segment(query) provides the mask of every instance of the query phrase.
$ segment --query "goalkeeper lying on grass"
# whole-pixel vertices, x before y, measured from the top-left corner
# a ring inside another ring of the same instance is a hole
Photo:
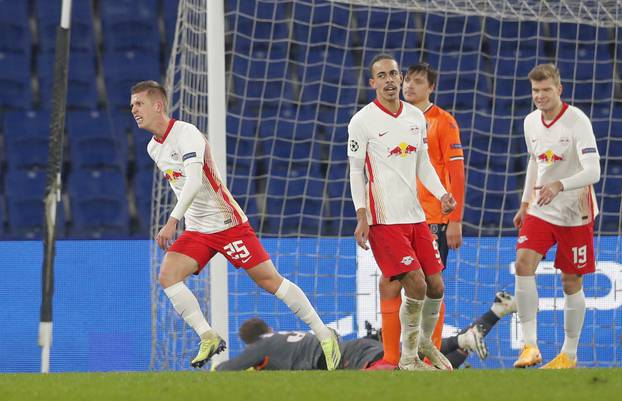
[[[243,352],[235,358],[216,366],[216,371],[247,370],[326,370],[326,364],[319,342],[312,334],[296,332],[286,333],[276,333],[260,318],[253,318],[244,322],[239,330],[240,337],[247,346]],[[486,359],[488,352],[483,338],[500,318],[515,311],[513,296],[504,292],[499,292],[491,309],[478,318],[473,324],[455,336],[443,339],[441,350],[447,357],[457,352],[465,357],[455,359],[459,362],[454,368],[460,366],[469,352],[476,352],[481,359]],[[383,346],[377,335],[340,343],[342,356],[339,369],[364,369],[374,366],[377,370],[383,368],[377,365],[383,361]],[[387,365],[384,369],[395,369],[395,366]],[[454,363],[454,359],[450,358],[450,362]]]

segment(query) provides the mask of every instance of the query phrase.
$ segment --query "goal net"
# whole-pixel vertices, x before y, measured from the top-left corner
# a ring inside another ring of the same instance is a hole
[[[532,109],[528,71],[538,63],[555,62],[562,72],[563,99],[581,108],[592,120],[602,161],[602,177],[596,188],[601,215],[596,222],[597,273],[584,279],[588,308],[578,354],[582,366],[618,366],[622,358],[622,292],[621,190],[622,186],[622,111],[620,79],[622,54],[621,5],[615,1],[428,1],[406,0],[331,1],[226,0],[225,4],[227,97],[227,184],[248,216],[281,273],[302,287],[324,320],[336,328],[346,340],[366,335],[365,320],[380,328],[377,287],[378,273],[371,254],[357,250],[353,237],[355,217],[349,191],[346,146],[348,121],[357,110],[373,99],[367,68],[373,56],[384,51],[394,55],[403,69],[420,61],[427,61],[440,72],[434,102],[452,113],[459,123],[464,148],[467,182],[463,229],[464,243],[458,252],[451,252],[444,276],[446,284],[446,331],[463,328],[491,306],[496,291],[514,291],[513,264],[517,231],[511,225],[521,197],[527,158],[521,121]],[[205,20],[206,0],[181,0],[168,79],[176,117],[193,122],[205,131],[207,89],[204,59],[207,53]],[[284,305],[252,283],[244,273],[229,269],[229,331],[231,356],[243,349],[236,330],[249,317],[260,316],[276,330],[307,330]],[[185,368],[195,349],[196,338],[175,314],[155,281],[161,255],[153,250],[153,368]],[[538,322],[540,347],[547,360],[556,355],[563,341],[563,292],[549,253],[539,269],[540,312]],[[509,316],[501,320],[486,338],[491,355],[484,363],[470,356],[468,364],[492,368],[512,366],[521,342],[516,318]],[[152,232],[167,218],[174,200],[163,181],[155,180]],[[198,295],[204,311],[209,310],[208,274],[191,279],[190,288]]]

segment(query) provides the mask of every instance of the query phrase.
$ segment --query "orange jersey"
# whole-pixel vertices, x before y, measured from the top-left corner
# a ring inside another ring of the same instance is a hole
[[[448,215],[442,215],[440,201],[421,184],[418,179],[417,185],[420,203],[424,210],[427,224],[445,224],[449,221],[461,221],[463,212],[465,179],[464,168],[464,157],[460,137],[460,131],[455,119],[450,113],[435,105],[431,105],[424,113],[428,124],[427,137],[429,158],[437,173],[443,185],[454,197],[457,203],[455,210]]]

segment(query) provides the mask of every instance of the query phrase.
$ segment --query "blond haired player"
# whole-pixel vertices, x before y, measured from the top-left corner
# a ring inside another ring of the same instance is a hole
[[[439,312],[422,319],[422,309],[429,310],[424,301],[428,284],[432,282],[442,296],[444,289],[441,273],[443,264],[434,239],[425,221],[425,216],[417,196],[417,177],[440,202],[444,212],[449,213],[456,205],[455,200],[445,189],[429,160],[426,141],[426,121],[422,112],[415,107],[400,100],[402,77],[396,60],[390,55],[382,54],[374,58],[370,65],[370,86],[376,90],[376,99],[364,107],[353,116],[348,127],[348,150],[352,198],[357,213],[357,224],[355,235],[358,245],[367,250],[367,238],[382,275],[392,280],[399,280],[406,294],[399,310],[402,336],[402,350],[398,368],[406,370],[420,370],[432,368],[419,360],[418,351],[428,358],[437,369],[452,370],[451,362],[432,344],[431,337]]]
[[[176,311],[201,339],[198,355],[191,361],[192,367],[201,367],[214,355],[225,349],[225,343],[206,321],[196,298],[183,282],[190,274],[198,274],[216,253],[221,253],[237,268],[243,268],[259,286],[279,298],[302,320],[310,326],[317,336],[324,354],[328,371],[336,369],[340,360],[340,352],[336,336],[323,323],[305,295],[299,287],[279,274],[257,237],[247,218],[221,179],[205,137],[194,125],[167,117],[167,94],[160,84],[154,81],[142,81],[131,88],[131,110],[138,127],[154,134],[147,147],[147,151],[176,194],[177,202],[167,222],[155,237],[159,246],[167,251],[160,269],[159,281]],[[185,217],[185,231],[171,244],[179,220]]]
[[[594,134],[588,117],[579,109],[561,101],[562,88],[559,71],[553,64],[541,64],[532,69],[528,76],[532,86],[532,97],[537,109],[524,119],[524,131],[529,158],[521,206],[514,219],[515,226],[520,229],[517,244],[515,291],[518,315],[522,328],[524,347],[514,367],[526,367],[538,364],[542,359],[537,343],[537,330],[538,295],[535,275],[538,264],[549,249],[557,243],[557,249],[554,264],[561,272],[564,295],[564,325],[565,339],[560,353],[542,368],[575,368],[577,361],[577,350],[585,313],[585,298],[582,286],[582,276],[595,271],[593,236],[593,225],[597,210],[592,185],[598,182],[600,177],[599,155]]]

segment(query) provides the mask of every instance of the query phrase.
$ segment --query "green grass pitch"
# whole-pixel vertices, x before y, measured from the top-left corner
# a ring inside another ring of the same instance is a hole
[[[565,401],[578,400],[593,401],[622,400],[622,369],[579,369],[559,371],[525,370],[485,370],[465,369],[452,372],[371,372],[349,371],[325,372],[315,371],[299,372],[157,372],[135,373],[76,373],[43,375],[33,374],[0,374],[0,401],[39,400],[43,401],[106,400],[140,401],[155,400],[191,400],[214,401],[243,400],[247,401],[262,400],[276,401],[280,400],[311,401],[351,400],[404,401],[451,400],[495,401],[526,400]]]

